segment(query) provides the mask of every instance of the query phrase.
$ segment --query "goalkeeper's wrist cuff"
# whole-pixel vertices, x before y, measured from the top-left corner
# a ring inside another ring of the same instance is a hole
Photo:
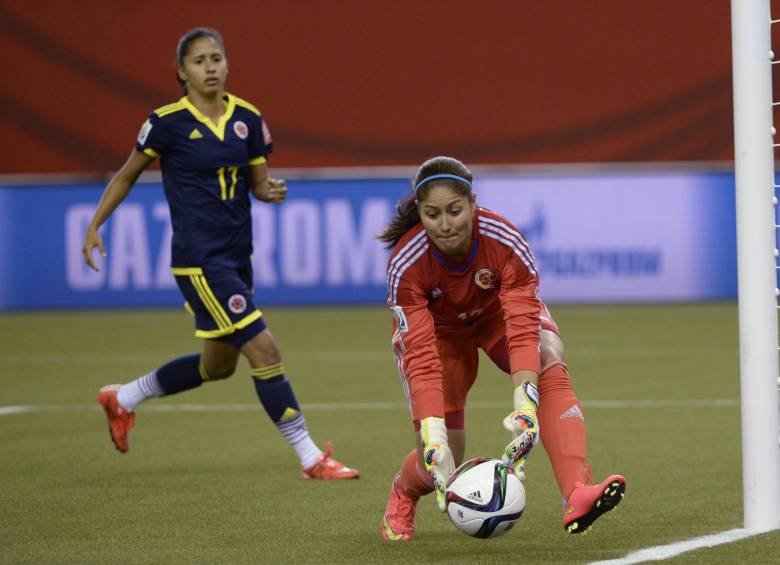
[[[425,446],[438,445],[447,445],[448,441],[447,435],[447,431],[444,418],[432,416],[422,419],[420,423],[423,442]]]
[[[530,409],[529,403],[531,404],[533,409],[538,409],[539,403],[539,397],[537,389],[535,385],[529,381],[525,381],[514,390],[514,406],[516,410]]]

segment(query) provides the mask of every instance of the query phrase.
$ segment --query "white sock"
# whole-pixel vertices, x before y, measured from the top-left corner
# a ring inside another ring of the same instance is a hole
[[[121,385],[117,395],[117,401],[125,410],[134,411],[136,407],[149,398],[165,396],[157,378],[156,370],[126,384]]]
[[[302,468],[306,469],[316,463],[322,452],[313,441],[310,436],[307,428],[304,416],[302,414],[290,420],[275,424],[296,452],[300,460]]]

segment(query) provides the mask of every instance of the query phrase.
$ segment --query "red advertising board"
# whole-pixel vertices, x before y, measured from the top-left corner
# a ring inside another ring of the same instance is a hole
[[[730,30],[728,2],[703,2],[695,0],[505,1],[478,2],[457,0],[375,2],[306,0],[142,1],[127,2],[31,0],[24,2],[0,1],[0,47],[5,63],[0,88],[0,173],[91,172],[117,169],[131,151],[137,131],[150,111],[181,96],[174,75],[175,49],[180,34],[197,25],[217,28],[224,34],[229,64],[228,90],[261,108],[275,137],[273,165],[288,167],[416,164],[434,154],[453,154],[468,163],[540,163],[721,160],[732,159]]]

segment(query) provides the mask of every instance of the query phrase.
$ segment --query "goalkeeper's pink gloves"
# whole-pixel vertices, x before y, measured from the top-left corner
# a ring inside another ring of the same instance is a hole
[[[448,445],[447,432],[444,419],[439,417],[429,417],[421,420],[421,433],[423,441],[423,451],[425,467],[433,479],[438,507],[442,513],[446,510],[445,492],[447,483],[455,467],[451,451]]]
[[[521,480],[525,479],[524,466],[529,453],[539,440],[539,426],[537,416],[537,411],[539,403],[539,398],[536,386],[529,381],[525,381],[516,388],[514,394],[514,411],[504,418],[503,423],[504,427],[512,433],[512,439],[505,449],[501,459],[507,466],[512,466]]]

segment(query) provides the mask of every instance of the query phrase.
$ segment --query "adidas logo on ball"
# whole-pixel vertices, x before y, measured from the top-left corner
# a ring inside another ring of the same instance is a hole
[[[481,502],[482,498],[481,494],[479,490],[478,490],[468,494],[466,498],[474,501]]]
[[[445,497],[447,514],[455,527],[465,534],[477,538],[486,538],[499,536],[509,531],[522,516],[525,506],[525,488],[512,468],[505,465],[501,460],[478,457],[466,461],[452,473],[446,489]]]

